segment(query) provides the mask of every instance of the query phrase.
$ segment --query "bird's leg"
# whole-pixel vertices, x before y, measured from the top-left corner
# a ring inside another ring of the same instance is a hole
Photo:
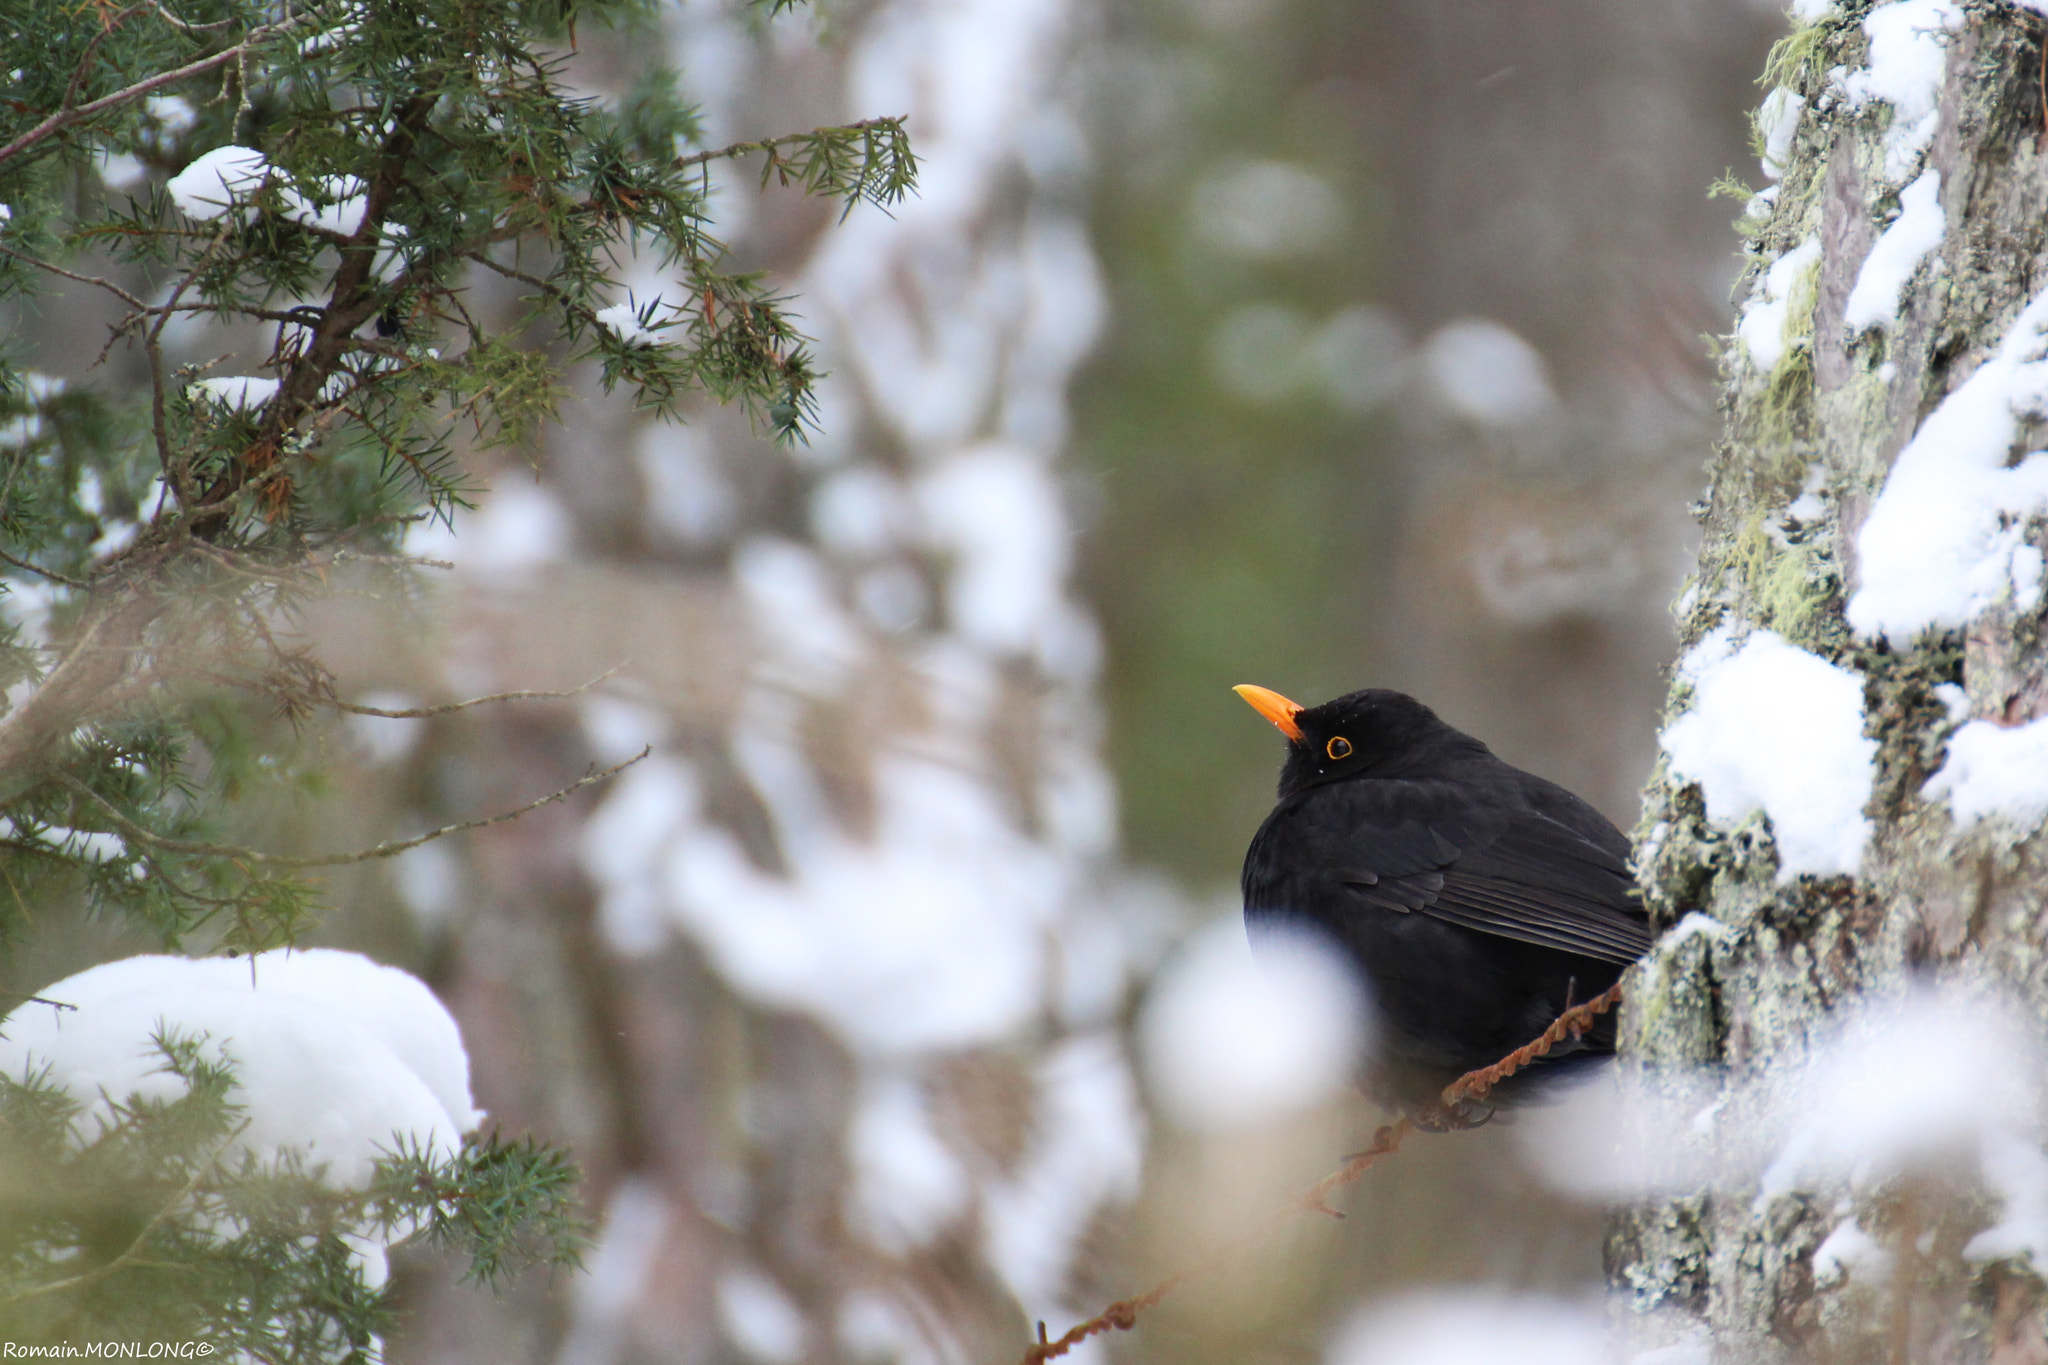
[[[1456,1105],[1447,1105],[1440,1099],[1433,1099],[1415,1107],[1409,1114],[1410,1120],[1417,1128],[1427,1132],[1444,1133],[1469,1130],[1484,1126],[1495,1117],[1498,1110],[1475,1099],[1460,1100]]]
[[[1576,975],[1568,977],[1564,1006],[1561,1015],[1569,1014],[1577,1002],[1576,997]],[[1575,1041],[1583,1037],[1583,1029],[1575,1025],[1570,1030],[1571,1035]]]

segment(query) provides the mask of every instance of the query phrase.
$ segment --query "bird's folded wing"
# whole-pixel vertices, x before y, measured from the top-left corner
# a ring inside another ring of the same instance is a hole
[[[1637,961],[1650,947],[1650,936],[1644,916],[1623,907],[1561,895],[1551,890],[1454,871],[1444,874],[1442,889],[1423,912],[1446,922],[1511,939],[1626,965]]]
[[[1340,875],[1361,906],[1401,912],[1418,912],[1480,932],[1623,964],[1633,963],[1647,951],[1651,937],[1620,848],[1602,848],[1557,823],[1537,817],[1498,819],[1474,815],[1446,820],[1365,823],[1351,832],[1351,863]]]

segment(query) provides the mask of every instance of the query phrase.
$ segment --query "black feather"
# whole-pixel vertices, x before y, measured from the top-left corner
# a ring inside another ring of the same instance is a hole
[[[1628,839],[1592,807],[1556,784],[1511,766],[1404,694],[1372,688],[1304,711],[1294,718],[1303,738],[1290,743],[1277,804],[1252,841],[1243,871],[1245,914],[1254,929],[1284,922],[1333,938],[1364,978],[1382,1027],[1375,1088],[1404,1104],[1421,1104],[1458,1074],[1491,1064],[1539,1034],[1565,1009],[1607,989],[1650,945],[1649,927],[1628,867]],[[1532,1070],[1537,1076],[1614,1049],[1614,1022],[1609,1018]],[[1352,747],[1343,761],[1328,758],[1328,742],[1341,735]]]

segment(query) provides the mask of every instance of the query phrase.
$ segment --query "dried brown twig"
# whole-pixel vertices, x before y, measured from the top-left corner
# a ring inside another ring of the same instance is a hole
[[[1064,1355],[1090,1337],[1113,1330],[1130,1330],[1141,1313],[1155,1306],[1181,1285],[1219,1267],[1231,1254],[1273,1233],[1281,1223],[1304,1211],[1344,1216],[1327,1202],[1335,1192],[1357,1182],[1374,1165],[1397,1149],[1418,1124],[1409,1117],[1379,1128],[1368,1148],[1350,1157],[1263,1228],[1208,1257],[1203,1263],[1173,1273],[1143,1294],[1112,1303],[1095,1316],[1080,1323],[1055,1340],[1048,1340],[1044,1324],[1039,1324],[1039,1340],[1026,1351],[1019,1365],[1038,1365]],[[1582,1035],[1597,1018],[1613,1009],[1623,998],[1619,982],[1603,994],[1565,1011],[1536,1039],[1490,1066],[1467,1073],[1445,1088],[1428,1118],[1448,1128],[1474,1125],[1462,1117],[1467,1103],[1480,1099],[1513,1074],[1549,1053],[1561,1040]]]

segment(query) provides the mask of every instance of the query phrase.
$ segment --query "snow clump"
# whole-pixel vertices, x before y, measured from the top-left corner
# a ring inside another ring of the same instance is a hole
[[[1765,99],[1757,117],[1757,130],[1763,145],[1761,163],[1764,174],[1773,181],[1781,179],[1805,108],[1805,99],[1787,87],[1778,86]]]
[[[1765,375],[1775,370],[1790,346],[1792,339],[1787,332],[1796,323],[1792,315],[1795,297],[1803,295],[1810,309],[1812,297],[1809,278],[1821,261],[1821,246],[1818,238],[1811,238],[1774,261],[1744,307],[1735,333],[1756,371]]]
[[[203,398],[228,409],[247,410],[259,408],[275,396],[280,386],[280,380],[259,376],[228,376],[200,379],[187,386],[187,393],[195,398]]]
[[[1772,631],[1756,630],[1738,645],[1725,625],[1702,640],[1681,661],[1680,672],[1696,689],[1693,708],[1666,727],[1660,740],[1675,772],[1700,786],[1710,820],[1726,829],[1760,810],[1769,818],[1778,848],[1780,883],[1801,875],[1855,875],[1872,828],[1863,812],[1875,773],[1876,742],[1866,737],[1862,679],[1858,674],[1793,645]]]
[[[1850,1013],[1803,1060],[1780,1075],[1779,1111],[1795,1117],[1788,1135],[1759,1179],[1758,1209],[1780,1194],[1813,1189],[1817,1180],[1846,1180],[1853,1189],[1875,1188],[1911,1170],[1954,1172],[1959,1162],[1974,1163],[1980,1181],[1997,1202],[1997,1219],[1963,1246],[1965,1259],[2040,1258],[2048,1248],[2048,1159],[2038,1142],[2043,1072],[2038,1032],[2018,1010],[1981,994],[1950,986],[1871,1001]],[[1879,1268],[1844,1222],[1824,1245],[1849,1273]]]
[[[1868,65],[1864,69],[1836,74],[1835,81],[1853,109],[1862,110],[1874,99],[1892,105],[1891,121],[1885,135],[1886,178],[1893,183],[1902,182],[1918,165],[1939,124],[1939,95],[1944,79],[1949,36],[1961,27],[1964,12],[1956,0],[1893,0],[1872,10],[1861,23],[1868,40]]]
[[[2048,453],[2038,452],[2008,467],[2023,417],[2048,413],[2048,290],[2026,304],[1997,350],[1927,416],[1896,460],[1856,540],[1859,587],[1846,606],[1847,621],[1860,636],[1904,646],[1928,628],[1957,629],[2006,596],[2023,611],[2039,603],[2044,568],[2041,552],[2024,541],[2024,522],[2048,507]]]
[[[0,1071],[20,1081],[43,1073],[82,1106],[73,1122],[82,1141],[92,1141],[116,1120],[115,1106],[137,1097],[165,1103],[186,1094],[187,1081],[169,1069],[155,1039],[163,1034],[199,1043],[202,1057],[232,1065],[236,1084],[231,1096],[248,1120],[231,1147],[273,1161],[293,1153],[335,1189],[366,1189],[379,1159],[408,1141],[438,1161],[456,1155],[464,1136],[485,1118],[471,1100],[468,1060],[456,1023],[425,985],[405,972],[348,952],[277,950],[246,959],[138,956],[94,967],[45,988],[0,1023]]]
[[[1947,761],[1923,787],[1922,795],[1930,800],[1946,796],[1955,822],[1970,827],[1989,817],[2003,817],[2025,828],[2039,825],[2048,814],[2048,717],[2009,728],[1981,718],[1964,724],[1949,740]]]
[[[1923,261],[1941,245],[1945,232],[1945,220],[1939,198],[1941,182],[1940,171],[1927,170],[1900,193],[1900,213],[1880,237],[1863,263],[1844,309],[1844,324],[1853,330],[1889,327],[1897,318],[1901,293]]]
[[[213,149],[194,160],[166,183],[165,188],[180,211],[196,221],[216,220],[262,187],[273,169],[261,152],[233,144]]]

